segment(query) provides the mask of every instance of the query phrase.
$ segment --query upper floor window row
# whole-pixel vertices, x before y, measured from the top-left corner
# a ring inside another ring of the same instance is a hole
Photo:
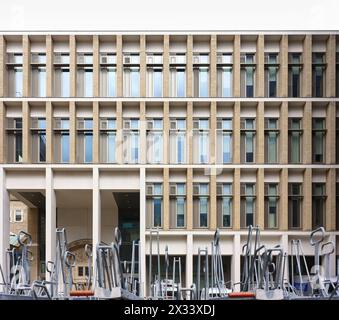
[[[141,79],[146,79],[146,97],[164,97],[164,85],[169,85],[169,97],[186,97],[188,82],[191,78],[194,97],[210,97],[214,95],[211,89],[212,78],[210,73],[211,65],[211,55],[205,52],[193,53],[192,61],[193,73],[190,78],[186,70],[187,58],[186,53],[180,52],[171,52],[168,61],[170,70],[169,74],[163,72],[164,57],[162,53],[156,52],[146,52],[146,76],[141,78],[141,55],[137,52],[124,52],[122,58],[123,78],[117,78],[117,57],[115,52],[100,52],[98,61],[99,67],[99,92],[95,94],[94,89],[98,86],[94,82],[93,67],[95,60],[92,52],[77,52],[75,59],[75,70],[72,71],[70,52],[54,52],[52,59],[52,86],[51,95],[57,97],[69,97],[71,93],[71,79],[75,78],[76,86],[75,96],[82,97],[92,97],[96,95],[103,97],[116,97],[118,93],[118,80],[123,82],[122,89],[122,95],[126,97],[140,97],[144,84]],[[234,72],[234,57],[232,52],[217,52],[215,63],[217,69],[216,80],[217,86],[215,96],[220,97],[233,97],[236,89],[234,87],[240,85],[240,97],[253,97],[263,94],[267,97],[278,97],[280,94],[278,89],[280,76],[279,71],[281,59],[278,52],[264,52],[264,79],[257,79],[258,58],[256,52],[240,52],[240,83],[235,83]],[[7,53],[7,74],[8,82],[7,95],[11,97],[21,97],[25,95],[36,97],[47,97],[47,58],[45,52],[32,52],[30,58],[29,83],[23,83],[28,78],[23,76],[24,70],[23,65],[24,61],[22,52],[13,53]],[[302,52],[288,52],[288,97],[301,97],[305,95],[303,91],[304,73],[304,61]],[[326,54],[322,52],[313,52],[311,61],[312,65],[312,72],[311,91],[313,97],[324,97],[326,90]],[[264,94],[256,90],[261,88],[258,82],[264,81]],[[75,73],[75,77],[71,78],[71,71]],[[167,83],[165,77],[169,78]]]

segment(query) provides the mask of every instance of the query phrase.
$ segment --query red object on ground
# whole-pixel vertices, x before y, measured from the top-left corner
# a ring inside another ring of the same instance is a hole
[[[253,298],[255,297],[255,293],[253,292],[233,292],[228,294],[228,297],[233,298],[242,298],[249,297]]]
[[[70,296],[94,296],[94,292],[90,290],[79,290],[77,291],[72,291],[70,292]]]

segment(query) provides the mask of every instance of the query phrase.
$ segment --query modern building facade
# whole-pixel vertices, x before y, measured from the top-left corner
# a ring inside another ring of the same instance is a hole
[[[302,239],[306,254],[310,255],[313,249],[308,244],[309,231],[323,225],[327,232],[327,239],[334,242],[339,256],[339,80],[339,32],[329,32],[101,32],[3,33],[0,38],[0,263],[4,264],[5,250],[9,247],[11,206],[16,201],[38,216],[29,222],[34,225],[33,241],[36,247],[36,274],[45,277],[44,263],[55,258],[55,227],[66,227],[69,242],[80,258],[74,276],[81,281],[88,271],[82,250],[85,243],[112,242],[114,227],[120,226],[127,260],[132,240],[140,239],[141,264],[140,269],[144,292],[147,295],[149,240],[152,228],[160,228],[160,253],[164,256],[166,244],[171,257],[181,257],[183,286],[189,286],[196,281],[197,248],[209,248],[216,228],[220,230],[226,280],[240,281],[242,247],[246,240],[248,225],[260,225],[262,240],[269,245],[281,244],[288,251],[291,239]],[[338,264],[333,257],[330,271],[335,274]]]

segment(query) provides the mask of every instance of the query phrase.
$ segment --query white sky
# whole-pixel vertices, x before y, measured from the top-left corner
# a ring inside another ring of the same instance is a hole
[[[89,30],[226,30],[339,30],[339,0],[201,0],[80,0],[0,0],[0,30],[4,31],[39,30],[71,30],[76,31]]]

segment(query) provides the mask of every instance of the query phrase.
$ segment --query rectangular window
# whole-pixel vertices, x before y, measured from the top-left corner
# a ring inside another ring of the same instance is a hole
[[[303,198],[302,193],[302,184],[300,183],[289,183],[288,186],[288,207],[289,225],[289,229],[300,229],[301,227],[301,223],[302,201]]]
[[[194,93],[195,97],[208,97],[209,95],[209,68],[207,67],[198,67],[194,68]]]
[[[265,186],[265,213],[266,211],[265,218],[265,228],[272,229],[277,228],[278,226],[278,184],[270,183],[266,183]]]
[[[150,228],[158,227],[162,228],[162,201],[163,197],[162,184],[160,183],[147,183],[146,187],[147,207],[147,227]]]
[[[207,183],[195,183],[193,186],[193,192],[194,200],[193,198],[194,222],[194,227],[197,228],[207,228],[208,226],[209,221],[208,217],[209,209],[209,184]]]
[[[233,88],[232,87],[232,72],[233,64],[232,53],[221,53],[217,54],[217,85],[218,97],[231,97]]]
[[[289,118],[289,126],[288,130],[289,134],[288,149],[289,163],[301,163],[302,161],[302,135],[303,131],[302,126],[302,120],[299,118]]]
[[[272,118],[266,118],[265,121],[265,162],[270,163],[277,163],[278,161],[278,137],[279,133],[278,124],[278,119]]]
[[[35,162],[45,162],[46,160],[46,119],[44,118],[32,118],[31,124],[32,144],[32,161]]]
[[[57,97],[69,97],[70,95],[70,74],[69,67],[57,67],[59,68],[55,68],[54,77],[54,96]]]
[[[14,212],[14,222],[22,222],[23,220],[23,211],[20,209],[15,209]]]
[[[148,68],[147,73],[147,78],[148,96],[151,97],[162,97],[162,89],[163,83],[162,85],[163,79],[162,81],[163,76],[162,72],[162,68],[156,67],[158,68],[153,67],[155,68]]]
[[[170,122],[170,148],[169,152],[170,156],[170,162],[176,164],[186,163],[186,120],[184,119],[171,119]]]
[[[218,221],[218,226],[224,228],[230,228],[232,225],[232,184],[230,183],[221,183],[217,185],[217,199]]]
[[[247,163],[253,163],[255,160],[255,127],[255,119],[241,119],[241,158],[242,162]]]
[[[339,117],[337,117],[336,120],[336,153],[335,151],[336,155],[336,163],[339,164]]]
[[[193,136],[194,142],[193,140],[194,154],[194,159],[195,163],[208,163],[209,159],[209,120],[207,119],[195,119],[193,124],[194,134],[193,132],[194,138]]]
[[[185,97],[186,95],[185,91],[186,87],[186,75],[185,68],[183,67],[174,67],[170,69],[171,83],[170,81],[171,91],[171,96],[174,97]]]
[[[92,67],[88,67],[84,68],[85,67],[80,67],[79,69],[78,67],[77,78],[77,95],[80,97],[92,97],[93,95],[93,69]]]
[[[312,228],[315,229],[319,227],[324,227],[325,225],[325,214],[326,194],[325,183],[313,183],[312,186]]]
[[[100,70],[100,95],[103,97],[115,97],[116,95],[116,67],[114,67],[102,66]]]
[[[77,56],[77,75],[76,79],[77,83],[77,96],[82,97],[92,97],[93,95],[93,57],[92,53],[78,53]]]
[[[45,66],[41,67],[36,66],[32,66],[31,75],[31,93],[33,97],[45,97],[46,95],[46,68]]]
[[[7,62],[6,64],[8,77],[7,81],[8,85],[8,96],[11,97],[22,97],[23,95],[23,58],[22,53],[7,53]]]
[[[289,97],[300,97],[301,79],[302,62],[301,59],[302,58],[301,53],[289,53],[289,64],[288,85],[288,91]]]
[[[77,130],[78,132],[77,151],[78,152],[77,157],[79,163],[89,163],[93,161],[93,120],[91,119],[78,119]]]
[[[231,163],[232,161],[232,119],[218,119],[217,122],[217,142],[216,146],[217,156],[217,162],[220,163]]]
[[[67,118],[55,118],[54,123],[54,158],[55,162],[60,163],[68,163],[70,160],[70,151],[69,128],[69,119]]]
[[[241,186],[241,226],[242,228],[246,228],[251,225],[253,226],[254,224],[255,202],[255,188],[254,184],[250,183],[242,183]]]
[[[139,119],[132,118],[130,119],[124,119],[123,136],[123,158],[125,163],[138,163],[139,161],[139,134],[140,136],[139,127]]]
[[[7,161],[10,163],[17,162],[21,162],[23,161],[22,138],[22,118],[8,118],[7,121],[7,129],[6,129],[8,141],[7,139]]]
[[[185,219],[186,203],[186,187],[184,183],[172,183],[174,184],[170,184],[170,227],[173,228],[181,228],[185,227],[186,223]]]
[[[315,97],[322,97],[324,96],[325,88],[325,72],[326,66],[325,57],[325,53],[313,53],[312,56],[313,72],[312,95]]]
[[[100,161],[106,163],[115,163],[116,161],[115,155],[116,149],[116,120],[112,118],[101,118],[100,121]]]
[[[113,53],[100,53],[100,96],[107,97],[115,97],[116,95],[116,55]]]
[[[163,160],[163,123],[162,119],[148,119],[147,122],[147,162],[150,163],[161,163]]]
[[[313,118],[312,134],[313,138],[313,148],[312,146],[313,154],[313,162],[316,163],[324,163],[325,159],[325,142],[326,132],[325,123],[325,119],[321,118]]]
[[[139,91],[140,93],[140,76],[139,67],[132,67],[128,68],[124,68],[124,96],[129,97],[136,97],[140,96]]]
[[[278,64],[278,54],[276,53],[265,53],[265,96],[268,97],[276,97],[277,95],[277,89],[278,69],[279,65]]]
[[[254,95],[254,90],[255,68],[255,55],[253,54],[241,54],[241,96],[246,97],[253,97]]]

